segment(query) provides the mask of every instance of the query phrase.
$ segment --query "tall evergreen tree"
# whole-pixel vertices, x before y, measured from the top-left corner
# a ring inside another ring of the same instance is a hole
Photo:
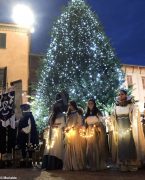
[[[42,68],[41,69],[39,85],[37,91],[37,95],[35,99],[35,104],[39,110],[38,114],[44,117],[46,113],[42,114],[47,107],[51,107],[55,99],[56,93],[62,90],[66,90],[68,92],[71,99],[74,99],[83,106],[90,97],[95,97],[100,107],[104,108],[105,106],[107,107],[113,103],[116,92],[122,82],[123,78],[123,74],[121,70],[121,66],[119,61],[112,48],[108,39],[105,34],[97,16],[95,15],[84,1],[85,0],[72,0],[64,10],[60,17],[54,25],[52,30],[50,46],[48,47],[48,51],[46,57],[43,62]]]

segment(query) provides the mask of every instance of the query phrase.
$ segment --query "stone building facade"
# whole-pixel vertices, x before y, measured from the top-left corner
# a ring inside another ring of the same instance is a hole
[[[143,112],[145,108],[145,66],[134,65],[130,65],[124,64],[122,67],[122,68],[125,73],[125,83],[124,83],[126,88],[129,88],[127,87],[132,86],[132,91],[133,89],[132,93],[135,98],[138,102],[139,107],[141,112]]]
[[[23,102],[27,101],[27,100],[26,96],[28,92],[29,73],[29,69],[30,39],[30,34],[29,29],[23,28],[17,25],[13,24],[0,24],[0,89],[5,88],[7,89],[11,84],[19,85],[19,88],[21,88],[22,92],[25,96],[21,97]]]

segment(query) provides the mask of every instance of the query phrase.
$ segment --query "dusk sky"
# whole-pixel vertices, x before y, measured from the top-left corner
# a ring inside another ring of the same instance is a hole
[[[118,56],[122,63],[135,65],[145,65],[145,0],[86,0],[87,3],[91,8],[98,16],[104,28],[104,30],[111,42],[112,46],[115,50]],[[32,8],[35,15],[36,21],[35,28],[35,32],[32,36],[32,48],[31,52],[38,54],[44,54],[47,50],[49,42],[51,29],[54,21],[58,18],[62,11],[63,7],[67,4],[69,0],[0,0],[0,22],[12,22],[11,15],[13,6],[18,3],[22,3],[28,5]]]

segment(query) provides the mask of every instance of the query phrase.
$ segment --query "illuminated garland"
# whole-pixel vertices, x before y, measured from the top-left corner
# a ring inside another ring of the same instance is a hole
[[[72,137],[76,135],[76,128],[73,126],[65,128],[64,133],[67,137]]]
[[[130,128],[125,129],[127,130],[123,130],[123,129],[119,131],[115,131],[116,134],[120,137],[125,137],[130,134],[130,133],[132,130],[132,126],[130,126]]]
[[[44,138],[46,141],[46,146],[48,151],[49,149],[53,148],[55,141],[56,136],[58,136],[58,129],[57,128],[53,128],[53,132],[54,130],[53,135],[53,136],[51,140],[49,138],[49,129],[47,132],[47,136],[46,134]]]
[[[91,126],[91,131],[90,129],[88,133],[88,129],[81,128],[79,131],[80,137],[88,139],[86,138],[90,138],[94,136],[95,132],[95,130],[96,126],[94,124],[92,128]]]

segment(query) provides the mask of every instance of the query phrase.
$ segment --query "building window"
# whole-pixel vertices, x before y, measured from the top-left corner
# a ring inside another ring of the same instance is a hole
[[[143,89],[145,89],[145,77],[142,77],[142,79]]]
[[[0,68],[0,90],[4,88],[6,88],[6,84],[7,74],[7,68],[6,67],[4,68]]]
[[[131,75],[127,75],[127,81],[128,87],[131,86],[133,86],[132,76]]]
[[[6,47],[6,33],[0,33],[0,47],[1,49],[5,49]]]

